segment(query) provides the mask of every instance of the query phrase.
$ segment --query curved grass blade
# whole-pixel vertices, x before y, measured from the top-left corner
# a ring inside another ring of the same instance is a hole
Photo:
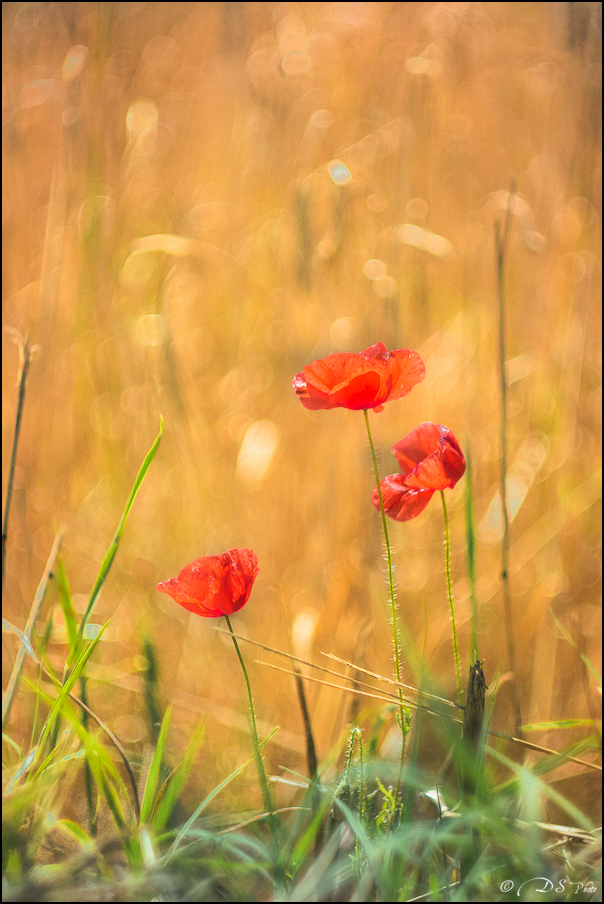
[[[90,616],[117,553],[127,518],[140,486],[155,455],[163,433],[163,418],[160,417],[160,427],[159,432],[151,448],[147,454],[142,464],[129,497],[114,537],[104,558],[93,587],[86,610],[81,622],[78,634],[78,644],[82,640],[86,624]]]

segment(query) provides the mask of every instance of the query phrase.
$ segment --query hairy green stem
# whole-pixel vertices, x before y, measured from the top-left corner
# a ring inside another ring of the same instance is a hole
[[[388,571],[389,588],[391,608],[391,620],[393,632],[394,655],[397,681],[401,683],[398,624],[393,576],[392,559],[386,518],[380,482],[378,463],[369,422],[368,411],[364,409],[365,422],[371,451],[378,494],[385,542]],[[399,686],[398,692],[400,701],[400,724],[402,735],[402,745],[399,771],[396,790],[395,801],[398,802],[406,742],[406,722],[402,690]]]
[[[224,617],[228,626],[243,673],[247,689],[252,730],[252,736],[258,774],[263,798],[264,808],[267,813],[275,850],[275,855],[277,866],[280,862],[279,849],[279,842],[274,807],[260,748],[250,682],[247,670],[228,616],[225,613]]]
[[[452,590],[450,568],[450,541],[448,517],[444,493],[444,489],[440,491],[442,502],[445,527],[445,544],[446,556],[445,554],[447,586],[451,615],[453,643],[457,688],[459,701],[463,706],[463,692],[462,688],[458,646],[456,626]]]
[[[380,509],[384,534],[387,560],[392,623],[393,631],[394,653],[397,681],[401,683],[399,646],[397,617],[391,553],[386,517],[383,502],[377,459],[368,417],[368,411],[364,409],[365,420],[373,462],[376,482],[380,504]]]

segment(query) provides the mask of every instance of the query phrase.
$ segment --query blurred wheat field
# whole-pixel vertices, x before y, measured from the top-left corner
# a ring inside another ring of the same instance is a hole
[[[164,417],[163,441],[130,515],[120,550],[97,607],[94,621],[111,623],[91,667],[91,703],[128,748],[140,750],[148,740],[142,681],[144,636],[156,644],[164,701],[175,703],[174,760],[203,716],[209,723],[190,793],[211,786],[249,754],[243,685],[228,639],[154,590],[192,559],[239,546],[255,549],[261,570],[248,605],[233,619],[236,632],[320,663],[323,650],[392,677],[392,650],[380,520],[370,501],[374,482],[362,415],[352,411],[305,412],[290,386],[293,375],[314,358],[379,342],[418,350],[426,364],[426,379],[408,397],[371,416],[382,476],[397,470],[389,448],[422,420],[449,425],[471,457],[476,522],[480,651],[488,681],[502,673],[492,727],[510,733],[513,725],[500,581],[498,319],[493,225],[504,216],[512,179],[518,185],[506,266],[512,593],[518,686],[524,723],[597,718],[600,700],[581,654],[600,663],[601,6],[595,3],[168,3],[3,3],[4,107],[3,158],[4,321],[40,346],[29,375],[8,537],[4,614],[22,628],[59,523],[67,525],[62,554],[75,602],[82,610],[141,462]],[[455,693],[440,506],[434,502],[418,520],[391,526],[400,615],[425,664],[451,698]],[[254,648],[245,647],[262,731],[281,726],[266,754],[270,771],[304,770],[302,727],[292,678],[254,663]],[[453,577],[464,678],[471,653],[463,480],[449,496]],[[321,760],[336,746],[351,715],[352,698],[332,688],[308,685],[309,704]],[[16,345],[3,333],[3,489],[14,430],[18,365]],[[594,779],[568,763],[557,771],[555,786],[597,819]],[[60,663],[64,648],[58,591],[50,586],[42,622],[54,617],[53,647]],[[28,738],[32,715],[23,693],[13,709],[13,737]],[[557,748],[583,737],[581,728],[533,735],[538,743]],[[16,654],[15,635],[5,635],[6,674]],[[405,681],[418,683],[414,663],[404,660]],[[577,644],[569,644],[552,618],[554,614]]]

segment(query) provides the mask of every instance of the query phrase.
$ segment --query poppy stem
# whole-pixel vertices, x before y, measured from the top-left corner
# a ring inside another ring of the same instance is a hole
[[[235,647],[236,652],[243,672],[248,694],[249,705],[252,729],[252,736],[259,779],[263,798],[264,808],[268,815],[271,832],[275,849],[275,856],[279,862],[279,844],[274,807],[260,748],[255,714],[249,678],[239,647],[228,616],[224,616]],[[280,875],[282,871],[280,865],[277,861]]]
[[[391,608],[391,620],[393,632],[394,654],[397,682],[401,683],[398,624],[393,575],[392,561],[386,517],[381,488],[378,464],[369,421],[368,410],[363,409],[368,437],[371,451],[379,499],[386,550]],[[404,708],[402,691],[399,687],[399,698],[401,699],[399,724],[402,732],[402,744],[400,766],[395,797],[395,801],[398,801],[406,742],[407,722]]]
[[[445,527],[445,549],[446,553],[445,558],[448,595],[451,613],[454,656],[455,661],[456,677],[458,695],[460,704],[463,705],[463,695],[461,679],[458,644],[452,590],[450,568],[450,539],[448,517],[445,498],[443,489],[440,492],[442,501]]]

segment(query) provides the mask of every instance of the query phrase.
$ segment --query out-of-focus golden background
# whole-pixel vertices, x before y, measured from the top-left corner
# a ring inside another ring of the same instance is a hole
[[[337,351],[358,351],[375,342],[418,350],[426,364],[426,381],[371,419],[383,477],[398,470],[390,446],[423,420],[447,424],[471,456],[476,520],[480,650],[488,682],[508,670],[500,580],[498,320],[493,224],[503,221],[512,179],[518,186],[506,264],[512,592],[518,683],[524,723],[596,716],[599,697],[581,654],[599,664],[600,480],[601,5],[597,3],[172,3],[3,3],[3,212],[4,322],[40,345],[29,376],[8,538],[5,615],[22,629],[58,524],[67,525],[62,554],[76,605],[81,613],[140,465],[164,417],[164,437],[130,514],[123,541],[92,621],[112,621],[91,667],[90,703],[131,750],[147,741],[140,641],[148,635],[157,647],[164,701],[175,703],[171,753],[175,759],[201,717],[210,719],[193,783],[206,790],[250,754],[244,687],[231,641],[154,589],[193,559],[243,545],[256,550],[261,570],[247,606],[232,619],[236,632],[320,662],[325,650],[391,677],[393,670],[381,523],[370,499],[374,483],[363,415],[352,411],[305,412],[290,383],[306,362]],[[455,690],[440,500],[436,497],[423,515],[405,525],[390,522],[400,613],[428,668],[453,699]],[[269,768],[304,770],[302,726],[292,679],[253,662],[259,651],[245,645],[261,732],[282,726],[267,752]],[[470,634],[463,480],[447,495],[452,532],[452,568],[465,682]],[[309,703],[321,759],[328,755],[350,717],[350,697],[309,683]],[[16,407],[17,348],[3,333],[3,490],[6,482]],[[572,763],[557,772],[558,789],[589,810],[589,786]],[[57,589],[50,587],[44,615],[55,609],[52,653],[59,669],[66,650]],[[497,697],[493,727],[512,732],[511,682],[504,680]],[[22,689],[13,713],[13,736],[28,738],[33,704]],[[531,739],[557,748],[583,736],[583,729],[535,734]],[[16,654],[16,636],[5,635],[6,669]],[[553,621],[552,612],[577,644],[570,645]],[[409,684],[420,677],[405,663]]]

